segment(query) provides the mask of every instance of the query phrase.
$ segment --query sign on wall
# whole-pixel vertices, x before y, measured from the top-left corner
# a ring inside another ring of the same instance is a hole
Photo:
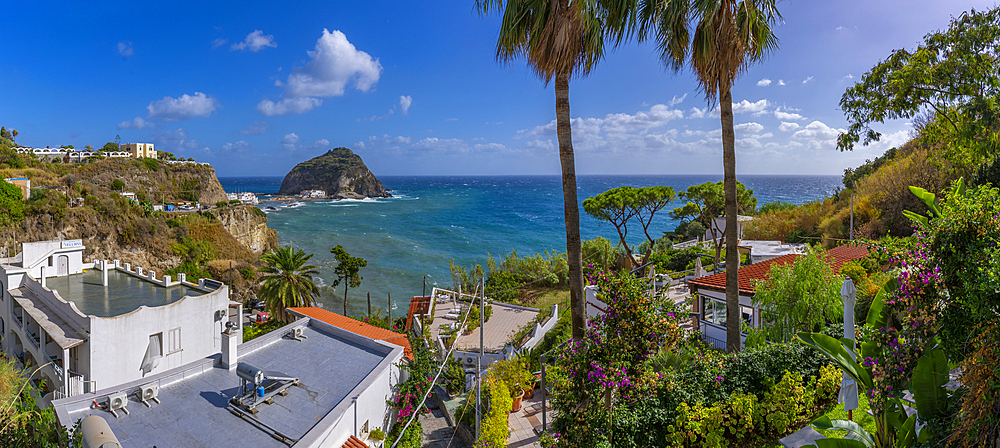
[[[83,247],[82,240],[79,239],[75,240],[61,241],[61,248],[65,249],[66,248],[72,248]]]

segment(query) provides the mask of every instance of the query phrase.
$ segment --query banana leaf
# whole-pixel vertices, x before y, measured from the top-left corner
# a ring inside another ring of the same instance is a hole
[[[811,423],[815,429],[822,430],[842,430],[846,431],[845,438],[853,440],[857,440],[862,442],[868,446],[874,446],[874,440],[871,435],[865,429],[855,422],[848,420],[832,420],[826,416],[822,416]]]
[[[947,408],[949,397],[945,385],[949,380],[949,374],[947,356],[942,348],[927,350],[921,357],[912,375],[910,388],[913,394],[916,408],[922,420],[940,415]]]
[[[859,387],[866,389],[871,389],[873,385],[871,374],[867,369],[859,365],[847,350],[843,343],[839,340],[821,333],[814,333],[800,332],[795,335],[800,341],[820,351],[836,363],[838,367],[858,382]]]

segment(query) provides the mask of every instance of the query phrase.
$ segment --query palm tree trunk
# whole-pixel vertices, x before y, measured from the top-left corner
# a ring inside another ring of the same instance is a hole
[[[564,216],[566,229],[571,311],[573,340],[583,340],[585,328],[586,300],[583,293],[582,254],[579,221],[579,201],[578,203],[574,153],[572,143],[569,98],[569,73],[556,73],[555,80],[557,130],[562,176],[562,183],[564,199]]]
[[[732,353],[739,352],[741,347],[741,318],[739,298],[738,269],[739,265],[738,238],[738,230],[735,145],[734,122],[732,107],[732,97],[730,87],[720,82],[720,98],[724,167],[725,218],[726,222],[725,234],[726,256],[726,292],[727,314],[727,352]]]

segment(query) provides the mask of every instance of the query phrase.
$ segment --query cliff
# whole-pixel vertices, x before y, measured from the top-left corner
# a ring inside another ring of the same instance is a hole
[[[267,227],[267,215],[259,209],[253,206],[246,205],[229,208],[218,209],[215,214],[226,230],[238,241],[257,255],[278,247],[278,234],[276,230]]]
[[[115,180],[122,181],[124,191],[134,192],[139,196],[146,196],[151,202],[166,202],[197,201],[207,206],[222,201],[227,201],[226,193],[219,182],[212,167],[207,165],[187,164],[167,164],[151,159],[123,159],[108,159],[80,166],[76,171],[67,175],[70,179],[111,188]]]
[[[279,190],[279,194],[297,194],[304,190],[325,190],[330,197],[341,198],[391,197],[382,184],[366,166],[360,157],[347,148],[341,147],[329,151],[324,154],[299,164],[286,175]]]

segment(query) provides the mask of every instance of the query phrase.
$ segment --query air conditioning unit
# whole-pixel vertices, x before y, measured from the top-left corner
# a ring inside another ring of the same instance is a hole
[[[118,415],[116,411],[121,410],[127,415],[129,414],[127,407],[128,399],[126,393],[122,392],[118,392],[108,396],[108,410],[118,419]]]
[[[151,406],[148,401],[153,401],[160,405],[160,402],[157,397],[158,397],[159,385],[151,383],[140,387],[139,393],[140,401],[148,407],[152,407]]]
[[[227,310],[217,310],[215,313],[215,319],[217,320],[221,320],[226,318],[227,316]]]
[[[468,365],[475,365],[476,363],[476,358],[472,357],[468,357],[465,359],[465,363]]]
[[[300,326],[295,328],[291,331],[290,331],[288,335],[293,339],[301,341],[302,339],[306,339],[308,337],[303,335],[303,327]]]

